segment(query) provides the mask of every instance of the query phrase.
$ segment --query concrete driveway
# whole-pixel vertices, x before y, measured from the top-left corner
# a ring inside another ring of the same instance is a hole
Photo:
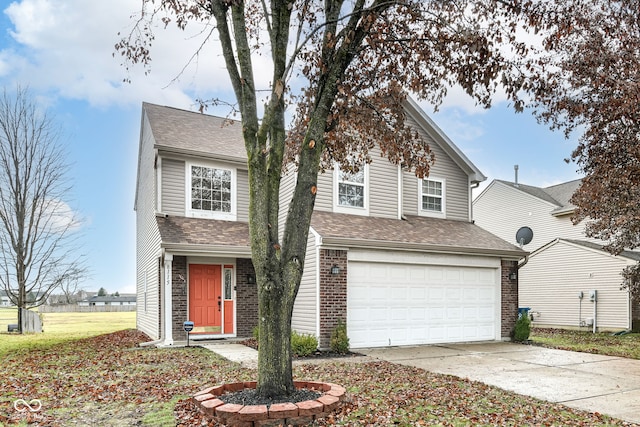
[[[521,394],[579,409],[606,414],[619,419],[640,424],[640,360],[567,351],[503,342],[433,345],[368,349],[357,350],[370,357],[419,368],[433,372],[452,375],[477,381]]]

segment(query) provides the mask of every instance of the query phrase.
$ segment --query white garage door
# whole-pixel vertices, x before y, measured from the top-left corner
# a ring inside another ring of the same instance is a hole
[[[347,325],[351,348],[478,341],[499,339],[499,272],[496,268],[433,266],[360,262],[350,262],[348,266],[347,309]]]

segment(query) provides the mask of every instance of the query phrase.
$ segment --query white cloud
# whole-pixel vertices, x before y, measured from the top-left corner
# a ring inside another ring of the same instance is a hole
[[[211,27],[191,25],[184,32],[170,25],[165,30],[159,20],[151,50],[152,61],[149,75],[145,76],[143,66],[133,65],[129,76],[121,65],[122,57],[118,54],[114,57],[114,45],[119,39],[118,33],[128,34],[134,26],[135,18],[130,17],[139,11],[141,0],[88,1],[84,0],[24,0],[12,3],[4,11],[14,27],[8,31],[17,44],[14,48],[5,47],[0,52],[0,78],[12,80],[39,90],[51,92],[67,98],[86,100],[93,106],[136,105],[142,100],[189,108],[195,97],[210,97],[215,93],[231,93],[229,79],[216,41],[211,39],[196,59],[187,66],[192,56],[200,46]],[[260,69],[270,69],[264,58],[255,58]],[[262,85],[267,85],[270,72],[258,74]],[[122,82],[127,76],[132,80],[131,84]]]

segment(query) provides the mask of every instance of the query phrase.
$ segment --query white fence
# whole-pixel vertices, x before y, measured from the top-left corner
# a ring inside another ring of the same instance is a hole
[[[68,304],[66,305],[62,305],[48,306],[50,305],[40,306],[38,309],[40,313],[49,313],[72,312],[125,312],[136,311],[136,305],[114,305],[92,306],[81,306],[73,304]]]
[[[36,312],[31,311],[27,309],[21,309],[22,317],[21,321],[22,325],[22,329],[23,333],[42,333],[42,323],[39,314]]]

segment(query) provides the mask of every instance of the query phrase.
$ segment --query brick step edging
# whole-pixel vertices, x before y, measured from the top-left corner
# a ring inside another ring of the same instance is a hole
[[[263,427],[283,425],[307,425],[317,419],[323,418],[337,410],[341,402],[345,399],[346,389],[338,384],[310,381],[294,381],[294,386],[298,389],[307,389],[322,392],[321,396],[314,400],[309,400],[296,403],[289,402],[269,405],[249,405],[227,404],[218,398],[221,394],[256,388],[256,381],[225,384],[206,388],[198,392],[192,397],[192,401],[207,415],[219,422],[231,427]]]

